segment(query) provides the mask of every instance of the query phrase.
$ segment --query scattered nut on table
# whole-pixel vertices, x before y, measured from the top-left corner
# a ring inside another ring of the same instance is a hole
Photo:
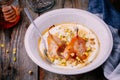
[[[28,74],[29,73],[31,76],[33,73],[33,71],[29,70]]]
[[[15,57],[14,56],[13,61],[16,62],[17,58]]]
[[[16,54],[17,49],[15,47],[13,50],[13,54]]]
[[[6,45],[2,44],[0,45],[2,48]]]
[[[9,53],[9,51],[10,50],[6,49],[6,53]]]

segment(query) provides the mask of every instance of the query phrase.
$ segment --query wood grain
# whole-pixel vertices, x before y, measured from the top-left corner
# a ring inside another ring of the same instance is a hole
[[[0,80],[38,80],[38,67],[35,63],[34,64],[28,56],[25,49],[24,44],[24,36],[27,29],[30,23],[28,19],[23,10],[23,8],[25,5],[25,1],[21,1],[21,5],[22,9],[21,14],[21,18],[18,24],[17,25],[10,29],[4,30],[0,30],[0,44],[4,44],[6,46],[2,48],[0,46]],[[33,75],[29,75],[29,70],[33,71]],[[16,54],[13,54],[13,49],[17,49]],[[38,15],[30,13],[32,14],[34,18]],[[6,53],[6,50],[9,50],[9,53]],[[16,61],[14,61],[14,59],[16,56]]]
[[[21,18],[18,24],[12,28],[4,30],[0,30],[0,44],[4,44],[5,45],[4,47],[0,47],[0,80],[106,80],[103,75],[103,72],[101,67],[100,67],[93,71],[80,75],[63,75],[52,73],[43,69],[39,67],[34,63],[33,62],[28,56],[25,49],[24,43],[24,39],[25,33],[30,23],[30,22],[27,17],[23,10],[24,7],[28,7],[29,8],[28,4],[24,1],[26,0],[19,0],[19,2],[21,9]],[[55,0],[56,2],[53,8],[45,12],[47,12],[55,9],[66,8],[75,8],[82,9],[86,10],[88,7],[88,0]],[[42,14],[46,13],[44,12],[39,14],[35,13],[30,9],[29,10],[32,15],[33,19],[34,19]],[[13,49],[16,48],[16,54],[13,54]],[[31,75],[27,72],[31,71],[34,73]],[[12,60],[15,58],[13,57],[16,57],[16,61]],[[7,49],[10,52],[6,52]]]

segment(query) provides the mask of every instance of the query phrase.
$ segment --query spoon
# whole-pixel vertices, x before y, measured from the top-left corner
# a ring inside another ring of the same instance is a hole
[[[41,38],[42,41],[43,39],[44,49],[44,53],[48,61],[51,62],[49,58],[48,57],[47,53],[47,49],[45,40],[42,36],[38,27],[33,20],[33,19],[29,12],[27,8],[24,8],[24,10],[27,16],[36,29],[38,33]]]

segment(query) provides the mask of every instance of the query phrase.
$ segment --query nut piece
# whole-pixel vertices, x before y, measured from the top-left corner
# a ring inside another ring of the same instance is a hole
[[[90,44],[95,45],[95,42],[93,41],[91,41]]]
[[[6,45],[2,44],[0,45],[2,48]]]
[[[15,57],[14,56],[13,61],[16,62],[17,58]]]
[[[94,41],[94,38],[90,38],[91,41]]]
[[[76,60],[80,61],[80,58],[78,57],[76,57]]]
[[[33,73],[33,71],[29,70],[28,74],[29,73],[31,76]]]
[[[16,54],[16,50],[17,51],[15,47],[13,50],[13,54]]]
[[[87,58],[89,55],[89,53],[88,52],[84,52],[84,53],[86,56]]]
[[[88,47],[87,50],[87,52],[91,51],[91,47]]]
[[[75,56],[75,53],[73,53],[69,54],[73,57]]]
[[[7,48],[6,53],[9,53],[9,50]]]

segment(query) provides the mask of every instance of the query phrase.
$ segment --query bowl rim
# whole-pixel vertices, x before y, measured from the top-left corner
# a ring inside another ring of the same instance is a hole
[[[32,22],[29,26],[31,27],[28,27],[28,28],[25,35],[24,40],[25,48],[27,53],[30,58],[31,60],[32,58],[32,61],[38,65],[40,67],[48,71],[59,74],[69,75],[73,75],[85,73],[93,70],[97,68],[105,62],[109,56],[112,50],[113,46],[113,39],[112,34],[106,23],[101,19],[93,14],[87,11],[79,9],[69,8],[64,8],[62,9],[58,9],[52,10],[48,12],[46,12],[46,13],[41,15],[34,20],[36,23],[36,20],[40,17],[45,16],[53,12],[58,12],[56,11],[63,10],[63,11],[66,10],[64,11],[68,10],[72,10],[77,12],[78,11],[85,13],[91,16],[96,19],[102,24],[103,24],[105,29],[107,30],[110,40],[109,39],[110,45],[110,46],[107,52],[108,54],[105,56],[104,57],[102,61],[97,64],[95,64],[97,65],[88,70],[85,70],[81,72],[77,71],[79,72],[74,72],[68,73],[66,72],[67,73],[63,72],[59,72],[50,70],[47,66],[44,66],[44,67],[39,64],[37,60],[33,55],[29,48],[28,44],[28,40],[29,34],[34,27],[30,25],[32,25]]]

